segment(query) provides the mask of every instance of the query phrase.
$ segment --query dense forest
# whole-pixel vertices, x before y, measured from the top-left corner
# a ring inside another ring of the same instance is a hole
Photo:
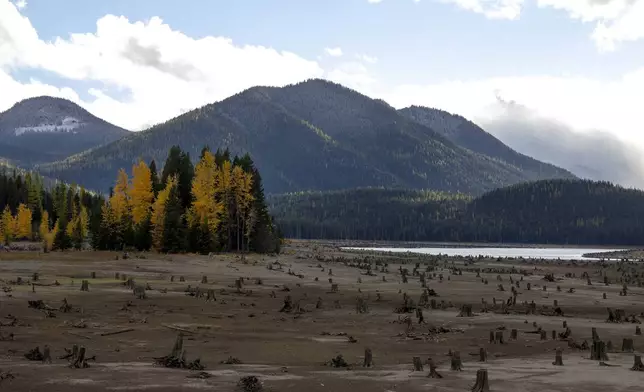
[[[0,207],[2,211],[0,222],[0,241],[5,244],[21,240],[41,240],[45,250],[80,248],[88,242],[96,249],[111,250],[133,249],[166,252],[192,252],[237,251],[278,252],[280,244],[279,233],[273,224],[265,202],[261,176],[249,156],[232,157],[228,151],[211,152],[207,147],[202,150],[197,164],[193,166],[190,156],[176,146],[171,148],[161,174],[157,173],[156,162],[148,164],[141,160],[132,167],[132,178],[122,169],[117,173],[115,185],[107,198],[88,192],[81,188],[60,183],[49,189],[44,186],[41,178],[30,173],[23,175],[14,171],[0,174]]]
[[[477,145],[491,145],[482,152],[463,147],[429,127],[402,113],[380,100],[375,100],[343,86],[323,80],[311,80],[282,88],[254,87],[219,102],[196,109],[144,131],[133,133],[115,142],[103,145],[60,161],[35,167],[41,174],[70,183],[84,184],[87,188],[107,192],[114,174],[120,167],[129,168],[141,158],[147,161],[164,159],[169,147],[176,144],[194,158],[199,156],[201,146],[208,144],[226,147],[236,154],[250,154],[261,173],[268,193],[278,193],[314,190],[323,191],[364,187],[379,187],[434,190],[478,194],[500,187],[531,180],[555,178],[575,178],[572,174],[562,169],[518,154],[481,129],[476,127]],[[461,126],[464,122],[454,116],[452,121],[445,120],[441,129]]]
[[[288,194],[269,197],[270,208],[285,236],[291,238],[312,238],[415,241],[441,241],[597,245],[638,245],[644,243],[644,192],[620,187],[609,183],[583,180],[543,180],[498,189],[471,200],[462,195],[414,191],[396,191],[380,189],[357,190],[338,192]]]

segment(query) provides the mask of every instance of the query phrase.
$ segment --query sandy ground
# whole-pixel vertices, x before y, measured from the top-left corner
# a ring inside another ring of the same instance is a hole
[[[607,307],[638,315],[644,310],[644,289],[629,283],[627,296],[619,296],[621,275],[642,276],[644,269],[638,264],[566,263],[486,260],[439,259],[431,256],[389,255],[376,256],[342,252],[329,242],[290,242],[279,256],[249,255],[244,260],[238,255],[193,256],[144,254],[145,258],[116,259],[117,253],[83,252],[40,254],[33,252],[0,253],[0,323],[16,325],[0,327],[0,335],[7,338],[12,332],[14,339],[0,342],[0,371],[16,378],[0,382],[0,391],[235,391],[240,376],[257,375],[269,391],[470,391],[477,369],[488,368],[491,391],[642,391],[644,372],[631,371],[634,353],[621,353],[622,338],[633,338],[636,354],[644,349],[644,336],[635,335],[636,323],[606,323]],[[435,300],[454,305],[444,310],[423,308],[426,324],[418,324],[414,313],[396,314],[393,309],[402,305],[405,292],[417,303],[423,289],[417,276],[409,276],[408,284],[401,281],[399,266],[411,270],[420,262],[419,272],[432,265],[437,276],[426,283],[440,295]],[[569,348],[567,341],[551,339],[551,331],[563,332],[562,322],[566,321],[576,342],[591,341],[591,327],[596,327],[601,340],[612,342],[616,351],[608,353],[610,368],[589,359],[591,352]],[[209,377],[204,379],[190,378],[195,372],[154,366],[154,358],[170,354],[178,329],[183,329],[187,359],[200,358]],[[71,369],[61,356],[75,344],[86,347],[89,356],[97,356],[89,369]],[[510,295],[510,277],[518,281],[524,272],[515,307],[503,315],[499,304],[494,311],[482,312],[482,298],[492,307],[493,299],[506,300]],[[57,310],[64,298],[75,308],[71,313],[56,312],[53,318],[27,306],[27,300],[41,300]],[[135,279],[138,285],[150,284],[146,299],[138,299],[115,277],[115,272]],[[413,372],[413,356],[434,360],[443,379],[427,378],[428,366],[421,372]],[[46,364],[24,358],[29,349],[50,346],[54,363]],[[186,295],[186,288],[215,289],[216,302]],[[279,313],[286,294],[300,303],[303,313]],[[459,351],[463,362],[463,372],[451,371],[449,351]],[[334,368],[324,364],[340,353],[353,368]],[[39,272],[38,284],[61,283],[57,286],[16,285],[16,279],[31,280],[33,272]],[[361,366],[366,347],[373,351],[375,367],[366,369]],[[489,343],[490,330],[504,330],[505,344]],[[364,297],[370,310],[360,315],[356,311],[356,297]],[[374,265],[374,277],[353,265],[366,260]],[[458,317],[461,304],[473,305],[473,317]],[[526,315],[522,301],[537,303],[537,315]],[[557,347],[563,350],[564,367],[552,365]],[[502,268],[504,273],[486,272],[476,277],[475,268]],[[550,315],[556,299],[566,317]],[[488,362],[478,362],[479,347],[487,349]],[[430,327],[446,327],[453,332],[429,334]],[[547,340],[540,340],[533,323],[547,331]],[[243,361],[240,365],[222,364],[230,355]],[[413,331],[397,320],[406,317],[413,319]],[[237,278],[246,278],[240,293],[233,284]],[[89,292],[80,291],[81,280],[89,279]],[[555,273],[556,283],[543,280],[545,273]],[[131,327],[131,332],[103,336],[103,334]],[[375,268],[376,262],[389,264],[385,273]],[[518,329],[518,340],[510,340],[510,329]],[[338,284],[338,292],[331,292],[329,278]],[[580,276],[585,272],[590,273],[592,285]],[[471,268],[453,275],[450,268]],[[605,286],[600,271],[613,283]],[[323,307],[315,309],[319,297]],[[204,274],[209,283],[201,284]],[[501,283],[506,291],[497,291]],[[73,327],[84,322],[85,328]]]

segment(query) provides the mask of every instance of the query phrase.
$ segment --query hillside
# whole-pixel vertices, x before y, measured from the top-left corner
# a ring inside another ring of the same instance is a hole
[[[126,130],[118,127],[98,118],[74,103],[65,99],[49,97],[37,97],[24,100],[15,104],[12,108],[0,114],[0,157],[5,158],[15,164],[23,166],[29,166],[37,163],[52,162],[100,145],[112,142],[130,133]]]
[[[508,187],[492,191],[474,199],[456,195],[416,191],[395,191],[380,189],[317,193],[304,193],[270,196],[268,205],[286,238],[307,238],[418,241],[452,241],[471,242],[612,245],[633,245],[644,244],[644,192],[620,187],[606,182],[594,182],[586,180],[543,180]]]
[[[400,109],[399,113],[437,132],[457,145],[472,151],[506,162],[519,168],[532,180],[547,178],[567,177],[568,171],[550,164],[542,162],[528,156],[521,154],[509,147],[501,141],[477,125],[461,116],[437,109],[416,106]]]
[[[312,80],[283,88],[255,87],[220,102],[197,109],[164,123],[109,144],[53,164],[40,166],[39,170],[44,174],[70,182],[82,183],[89,188],[105,190],[109,187],[108,174],[121,167],[129,168],[137,158],[160,162],[169,146],[178,145],[196,158],[203,143],[216,148],[228,148],[235,154],[249,153],[263,174],[266,192],[279,193],[306,190],[329,190],[362,187],[389,187],[463,192],[476,194],[499,187],[533,179],[534,175],[510,163],[462,148],[431,129],[407,118],[382,101],[372,99],[340,85],[321,80]],[[564,170],[545,174],[539,178],[574,177]]]

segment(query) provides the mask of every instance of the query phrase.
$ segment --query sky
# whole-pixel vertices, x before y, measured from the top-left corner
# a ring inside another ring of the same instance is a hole
[[[564,158],[583,169],[605,171],[600,177],[619,171],[622,183],[639,185],[644,147],[644,129],[639,115],[644,104],[644,0],[182,0],[0,0],[0,112],[25,98],[41,95],[61,96],[73,100],[101,118],[131,130],[140,130],[205,104],[220,100],[255,85],[281,86],[311,78],[323,78],[338,82],[375,98],[382,98],[398,109],[413,104],[439,108],[465,116],[520,151],[557,164]],[[555,141],[567,141],[565,152]],[[609,161],[598,169],[597,161]]]

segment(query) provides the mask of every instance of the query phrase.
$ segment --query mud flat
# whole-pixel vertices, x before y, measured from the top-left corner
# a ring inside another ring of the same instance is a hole
[[[623,250],[603,252],[587,253],[583,255],[585,257],[601,259],[621,260],[622,259],[644,261],[644,249],[627,249]]]
[[[491,391],[639,391],[644,376],[635,360],[644,347],[639,321],[644,308],[644,267],[634,262],[559,262],[551,260],[509,260],[486,258],[452,258],[413,254],[366,254],[340,251],[336,242],[290,241],[279,256],[218,254],[213,256],[141,254],[124,260],[119,253],[79,252],[41,254],[29,251],[0,253],[0,374],[0,391],[238,391],[240,378],[256,377],[266,391],[469,391],[477,383],[485,391],[484,376]],[[52,363],[34,355],[36,346],[41,355],[47,350]],[[73,353],[73,346],[86,349],[84,359]],[[246,378],[245,390],[253,390],[253,378]]]

